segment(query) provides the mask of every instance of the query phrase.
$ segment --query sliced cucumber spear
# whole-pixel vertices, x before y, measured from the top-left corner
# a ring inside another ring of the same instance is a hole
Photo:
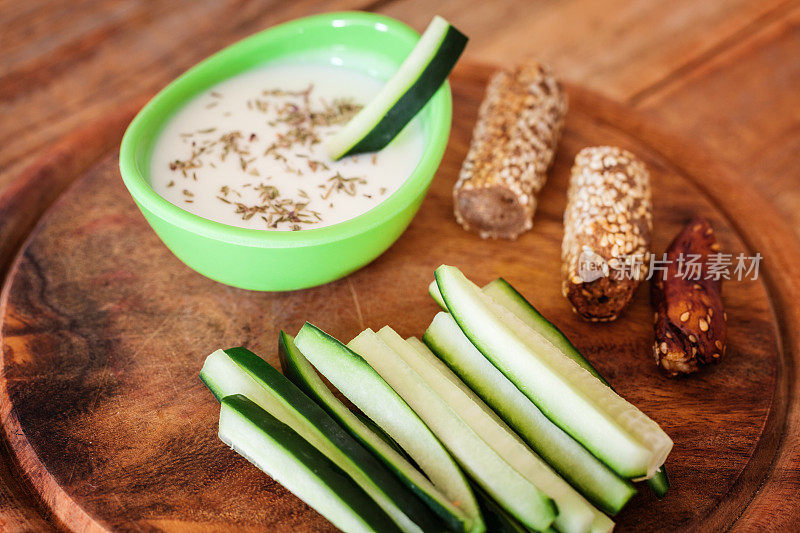
[[[658,499],[662,499],[666,494],[670,486],[669,479],[665,466],[663,464],[653,477],[647,479],[646,481],[651,488]]]
[[[425,417],[421,416],[419,406],[409,405],[402,392],[385,381],[361,356],[307,323],[296,337],[297,346],[323,375],[352,402],[369,416],[391,436],[425,469],[421,461],[427,463],[429,468],[453,465],[451,455],[442,447],[443,443],[469,475],[480,480],[488,491],[504,502],[521,522],[535,529],[542,529],[552,523],[556,510],[548,498],[512,469],[492,450],[488,447],[434,395],[425,392],[425,383],[413,377],[409,386],[417,385],[421,388],[419,401],[427,406]],[[381,356],[400,360],[370,329],[372,341],[377,341]],[[448,440],[435,438],[434,433],[440,436],[445,433]],[[354,339],[354,346],[360,342]]]
[[[588,371],[602,382],[613,389],[612,385],[606,380],[555,325],[550,322],[508,282],[502,278],[497,278],[483,288],[484,292],[497,303],[505,307],[533,329],[538,332],[566,355]],[[666,469],[663,464],[650,479],[645,480],[659,499],[663,498],[669,487],[669,482]]]
[[[569,358],[573,360],[606,385],[610,385],[605,379],[558,328],[537,311],[524,297],[502,278],[498,278],[485,286],[482,291],[497,303],[505,307],[512,313],[532,328]]]
[[[258,356],[244,348],[233,348],[226,350],[218,350],[208,356],[201,371],[200,378],[209,388],[218,400],[233,394],[242,394],[288,426],[332,461],[355,481],[392,519],[402,531],[415,533],[443,528],[440,520],[390,471],[331,418],[328,414],[278,371]]]
[[[295,338],[295,345],[310,363],[339,391],[407,452],[431,481],[455,503],[472,521],[470,531],[480,532],[485,529],[478,505],[461,470],[448,452],[425,424],[404,401],[360,356],[338,341],[313,325],[306,323]]]
[[[487,530],[493,533],[530,533],[531,530],[521,524],[498,504],[484,491],[477,484],[472,483],[473,490],[477,497],[487,525]],[[545,533],[556,533],[552,526],[543,531]]]
[[[553,324],[547,320],[510,284],[502,278],[498,278],[481,288],[482,292],[504,307],[524,322],[566,355],[608,386],[608,383],[596,369],[580,353],[563,333]],[[444,311],[448,310],[439,290],[435,279],[428,287],[429,294]]]
[[[552,500],[527,477],[515,469],[500,452],[484,441],[463,417],[448,405],[426,381],[374,332],[368,328],[347,345],[362,356],[410,406],[439,439],[472,478],[516,519],[527,527],[538,530],[546,529],[556,518],[556,508]]]
[[[502,278],[498,278],[483,287],[482,291],[500,305],[504,307],[537,332],[581,366],[605,384],[613,388],[610,384],[577,349],[561,331],[544,317],[530,302],[509,283]],[[662,465],[654,475],[646,481],[658,498],[663,498],[669,487],[669,483],[666,468]],[[434,280],[429,286],[429,293],[445,312],[447,308]]]
[[[400,531],[394,523],[359,486],[328,458],[289,427],[244,396],[238,394],[222,398],[219,426],[220,439],[253,464],[277,481],[343,531],[368,532]]]
[[[605,512],[616,514],[636,492],[632,484],[618,476],[570,436],[553,423],[510,381],[481,354],[464,335],[455,321],[448,313],[442,312],[436,315],[422,338],[428,347],[479,396],[536,452],[545,460],[574,487]]]
[[[589,531],[607,532],[613,529],[613,522],[588,502],[544,461],[527,447],[523,441],[484,402],[418,339],[412,337],[405,341],[387,325],[378,332],[378,336],[427,382],[449,406],[463,418],[477,434],[511,465],[553,500],[558,510],[553,526],[564,533],[573,533]],[[596,527],[589,528],[596,521]]]
[[[377,151],[388,145],[425,105],[443,84],[466,46],[467,38],[443,18],[436,16],[398,70],[377,95],[336,134],[328,143],[329,156],[336,160],[348,155]]]
[[[460,473],[454,469],[449,472],[442,468],[430,469],[432,479],[441,489],[441,491],[395,449],[387,435],[383,434],[381,429],[367,418],[361,419],[348,409],[331,391],[319,376],[310,363],[295,345],[293,338],[282,331],[279,338],[279,351],[282,369],[285,375],[311,398],[322,407],[391,470],[435,512],[445,521],[452,531],[475,532],[483,531],[481,517],[477,507],[470,508],[470,502],[473,498],[466,481]],[[460,507],[452,502],[460,502]]]
[[[672,441],[657,424],[565,355],[552,344],[506,309],[484,294],[456,268],[443,265],[436,270],[437,285],[444,301],[459,326],[472,343],[547,416],[620,475],[627,478],[651,477],[663,463],[672,446]]]

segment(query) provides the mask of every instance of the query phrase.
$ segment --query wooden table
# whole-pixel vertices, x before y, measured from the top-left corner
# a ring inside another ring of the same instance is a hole
[[[444,0],[435,4],[427,0],[198,1],[77,0],[52,4],[41,0],[0,2],[0,193],[11,188],[22,171],[59,138],[85,124],[105,117],[125,104],[151,94],[200,59],[246,35],[282,21],[321,11],[359,9],[386,13],[422,30],[435,12],[446,17],[471,37],[466,58],[503,64],[531,54],[552,64],[562,77],[638,108],[659,126],[697,144],[747,182],[755,185],[775,208],[763,216],[777,218],[800,234],[800,68],[800,2],[772,0],[675,0],[670,2],[609,0],[528,1],[524,0]],[[12,530],[46,530],[49,526],[24,488],[15,483],[8,464],[0,461],[0,528]],[[773,475],[786,479],[787,497],[800,489],[800,473],[777,466]],[[59,190],[41,190],[43,205],[53,199]],[[789,500],[768,503],[778,514],[782,505],[796,505]]]

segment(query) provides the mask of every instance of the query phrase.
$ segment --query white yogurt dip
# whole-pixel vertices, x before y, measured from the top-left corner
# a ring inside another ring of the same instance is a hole
[[[222,82],[190,101],[171,118],[157,140],[152,155],[150,172],[152,188],[167,200],[185,210],[211,220],[239,227],[268,230],[301,230],[332,225],[363,214],[395,192],[416,167],[424,148],[424,138],[419,118],[415,118],[391,144],[379,152],[331,161],[325,149],[326,140],[379,91],[384,81],[348,68],[321,63],[299,62],[270,65],[249,71]]]

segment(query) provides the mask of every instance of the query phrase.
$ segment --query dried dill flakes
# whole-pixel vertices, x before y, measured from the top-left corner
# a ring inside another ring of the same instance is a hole
[[[272,200],[278,197],[279,193],[278,189],[274,186],[270,185],[266,185],[262,183],[258,185],[255,189],[258,192],[259,196],[263,201]]]
[[[366,178],[362,177],[344,177],[339,171],[336,174],[327,180],[329,184],[327,191],[320,197],[323,199],[328,199],[332,192],[342,192],[350,196],[355,196],[358,185],[368,184]]]
[[[222,135],[219,139],[222,148],[221,149],[220,160],[224,162],[230,153],[234,153],[241,156],[250,155],[250,151],[240,146],[240,142],[243,138],[241,131],[235,130]]]
[[[321,161],[309,159],[307,163],[309,168],[311,172],[315,172],[319,169],[326,171],[329,170],[329,166],[325,163]]]
[[[359,176],[348,177],[337,172],[322,183],[309,184],[303,188],[291,188],[297,192],[292,196],[283,196],[277,186],[268,184],[271,176],[262,177],[257,167],[262,160],[277,162],[286,174],[295,174],[298,180],[306,173],[331,172],[329,162],[313,159],[313,154],[307,151],[322,142],[322,137],[329,132],[323,129],[347,122],[364,107],[348,99],[312,100],[313,84],[302,90],[266,89],[257,95],[240,103],[239,112],[269,114],[260,120],[276,130],[272,139],[259,146],[262,134],[259,130],[248,132],[211,127],[179,134],[190,154],[183,159],[174,159],[169,164],[169,169],[198,182],[198,170],[204,167],[230,170],[258,177],[267,182],[242,184],[237,180],[221,186],[215,198],[232,209],[243,220],[259,219],[267,228],[297,231],[308,225],[319,224],[322,220],[322,214],[313,208],[310,191],[316,184],[320,196],[330,208],[334,208],[334,198],[340,194],[356,197],[372,198],[373,194],[365,194],[358,189],[367,183],[366,178]],[[224,97],[222,93],[210,91],[211,101],[205,105],[208,110],[217,107]],[[183,188],[182,196],[186,203],[194,202],[195,193]],[[233,187],[251,188],[256,196],[245,196]],[[376,164],[376,156],[372,155],[372,165]],[[167,187],[176,186],[174,179]],[[230,116],[232,112],[226,111],[223,116]]]
[[[279,223],[290,223],[294,226],[301,224],[314,224],[321,220],[320,214],[316,211],[307,209],[308,202],[297,202],[288,198],[281,198],[277,189],[273,186],[261,184],[255,189],[259,191],[259,197],[265,203],[249,205],[239,202],[235,203],[235,213],[241,216],[242,220],[249,220],[257,214],[271,228],[277,228]]]

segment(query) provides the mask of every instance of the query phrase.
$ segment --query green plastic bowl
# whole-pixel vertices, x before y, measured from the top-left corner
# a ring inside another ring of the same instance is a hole
[[[361,12],[342,12],[303,18],[271,28],[231,46],[200,63],[174,81],[147,104],[128,127],[121,145],[120,168],[124,183],[149,224],[164,243],[181,261],[204,276],[235,287],[266,291],[281,291],[308,288],[338,279],[366,265],[386,250],[405,230],[421,204],[443,155],[450,132],[452,103],[449,85],[445,84],[420,112],[425,148],[418,165],[397,191],[375,207],[358,217],[330,226],[291,232],[248,229],[226,225],[189,213],[161,197],[150,186],[150,159],[158,135],[174,113],[195,96],[221,81],[268,62],[313,56],[321,60],[372,73],[369,61],[399,66],[417,42],[419,35],[405,24],[388,17]]]

